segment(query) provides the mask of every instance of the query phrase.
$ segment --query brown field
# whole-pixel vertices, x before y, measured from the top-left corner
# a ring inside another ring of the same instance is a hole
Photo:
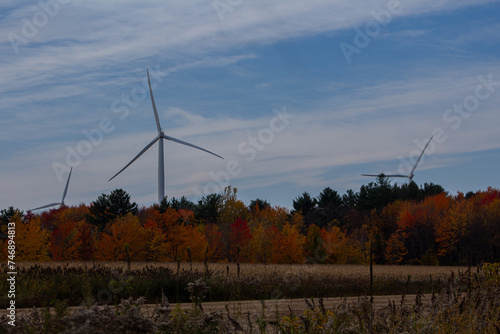
[[[330,265],[316,264],[270,264],[240,263],[240,277],[249,276],[268,275],[274,272],[282,274],[305,276],[327,275],[344,279],[355,279],[369,276],[369,265],[342,265],[334,264]],[[449,277],[451,272],[455,274],[468,270],[469,268],[465,266],[420,266],[398,265],[374,265],[373,268],[374,277],[380,279],[391,278],[406,280],[410,275],[412,280],[423,280],[428,279],[431,275],[433,280],[440,278],[444,279]],[[77,267],[87,267],[98,266],[127,269],[128,265],[124,262],[78,262],[21,262],[16,264],[17,267],[30,267],[36,265],[47,267],[56,267],[60,266]],[[131,270],[139,270],[146,267],[168,267],[175,271],[178,269],[178,262],[131,262],[130,267]],[[237,263],[208,263],[207,265],[209,270],[222,273],[229,273],[229,276],[237,276]],[[203,263],[197,262],[191,264],[186,262],[180,262],[180,270],[190,270],[202,272],[206,269]],[[471,271],[477,271],[477,267],[471,267]]]
[[[498,274],[474,267],[392,266],[373,266],[375,295],[371,304],[368,295],[369,265],[304,265],[212,263],[165,263],[137,262],[128,264],[123,262],[49,262],[45,263],[18,263],[17,268],[26,275],[18,275],[18,284],[25,280],[25,289],[34,284],[41,289],[24,291],[28,296],[46,291],[70,292],[87,296],[78,286],[92,279],[96,288],[112,289],[108,282],[117,272],[131,274],[130,288],[118,291],[130,291],[129,296],[107,306],[89,303],[81,304],[42,304],[42,313],[32,308],[17,308],[17,314],[21,323],[31,324],[27,333],[38,332],[40,326],[29,319],[39,319],[41,313],[50,326],[72,326],[79,321],[83,321],[109,327],[149,323],[168,324],[169,333],[204,333],[209,323],[212,333],[257,333],[313,333],[304,329],[314,323],[318,331],[330,334],[331,330],[319,331],[324,326],[353,329],[348,333],[389,332],[419,333],[425,328],[445,333],[493,333],[500,328]],[[147,294],[159,282],[169,287],[168,302],[160,305],[156,294]],[[195,303],[186,303],[190,299],[175,297],[176,288],[177,294],[187,289]],[[278,290],[278,294],[258,295],[258,291],[267,288]],[[198,299],[195,291],[203,291],[208,294]],[[198,288],[190,290],[185,286],[191,286],[192,281]],[[324,298],[299,298],[313,295]],[[156,270],[157,266],[171,270]],[[5,309],[0,315],[6,315]]]

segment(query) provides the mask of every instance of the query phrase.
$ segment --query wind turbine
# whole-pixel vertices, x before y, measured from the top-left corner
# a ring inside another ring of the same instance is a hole
[[[66,196],[70,179],[73,167],[71,167],[70,171],[66,184],[62,198],[61,202],[53,203],[32,209],[31,211],[47,208],[59,205],[64,205],[64,200]]]
[[[431,137],[423,149],[412,169],[408,175],[396,174],[389,175],[383,174],[384,173],[378,175],[368,174],[360,174],[363,176],[376,177],[380,176],[389,177],[398,177],[407,178],[409,179],[409,183],[413,182],[414,172],[418,165],[423,155],[429,144],[433,138],[433,136],[431,136]]]
[[[108,180],[108,182],[117,176],[135,161],[155,143],[158,141],[159,145],[158,148],[158,203],[161,203],[164,197],[164,160],[163,139],[172,141],[201,150],[208,153],[220,158],[222,159],[224,158],[212,152],[200,147],[178,139],[165,135],[161,128],[158,114],[153,95],[148,68],[147,73],[150,95],[155,118],[157,128],[158,132],[157,136],[138,154],[124,167],[121,170]]]

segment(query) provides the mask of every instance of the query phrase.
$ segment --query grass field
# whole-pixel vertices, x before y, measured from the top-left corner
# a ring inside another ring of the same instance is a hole
[[[45,263],[22,263],[18,265],[17,299],[19,307],[50,306],[54,300],[67,300],[70,306],[80,305],[83,301],[93,299],[102,304],[116,304],[123,298],[146,297],[146,303],[158,303],[163,292],[171,302],[190,302],[190,295],[186,288],[189,283],[201,279],[208,285],[205,301],[229,301],[238,300],[296,298],[361,296],[370,294],[369,275],[369,267],[361,265],[282,265],[210,263],[206,265],[202,263],[131,263],[129,267],[126,263],[120,262],[85,263],[75,262],[60,263],[49,262]],[[451,273],[455,275],[466,271],[467,267],[383,266],[374,266],[373,295],[397,295],[405,293],[432,293],[442,288]],[[0,300],[1,307],[6,307],[8,300],[4,295]],[[6,280],[2,279],[0,286],[6,289]],[[7,272],[5,267],[2,272]]]
[[[305,275],[332,275],[339,278],[346,278],[355,279],[361,277],[365,277],[369,275],[369,265],[348,265],[296,264],[266,264],[240,263],[240,276],[249,275],[266,275],[270,273],[281,273]],[[465,272],[469,267],[461,266],[416,266],[394,265],[374,265],[374,276],[381,278],[395,278],[407,280],[408,275],[417,280],[428,279],[431,274],[435,278],[442,277],[440,278],[448,277],[451,272],[458,274],[459,271]],[[97,262],[23,262],[17,263],[17,267],[23,269],[35,266],[41,266],[45,268],[52,268],[63,267],[90,268],[98,266],[114,269],[127,270],[129,267],[126,262]],[[130,271],[141,270],[145,268],[168,268],[175,271],[179,269],[182,271],[194,271],[203,272],[205,269],[205,264],[200,262],[195,262],[191,264],[187,262],[181,262],[180,264],[176,262],[130,262]],[[229,273],[230,276],[237,276],[237,270],[238,264],[234,263],[207,263],[208,269],[218,273]],[[476,267],[470,268],[477,271]]]

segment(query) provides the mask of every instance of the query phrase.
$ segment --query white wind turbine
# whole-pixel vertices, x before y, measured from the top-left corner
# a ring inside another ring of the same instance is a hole
[[[53,203],[32,209],[31,211],[47,208],[59,205],[64,205],[64,201],[67,193],[69,183],[72,171],[72,166],[70,170],[70,171],[66,184],[63,194],[61,202]]]
[[[138,154],[124,167],[121,170],[108,180],[108,182],[110,181],[122,172],[136,160],[154,144],[158,141],[159,145],[158,156],[158,203],[161,203],[164,197],[164,160],[163,139],[172,141],[188,146],[201,150],[220,158],[222,159],[224,158],[212,152],[200,147],[178,139],[165,135],[161,128],[158,114],[153,95],[148,68],[147,70],[148,81],[151,100],[155,118],[158,134],[154,140],[152,141]]]
[[[413,182],[414,172],[430,142],[431,142],[433,136],[431,136],[431,137],[423,149],[412,169],[408,175],[396,174],[389,175],[383,174],[384,173],[378,175],[370,174],[360,174],[363,176],[376,177],[380,176],[389,177],[398,177],[407,178],[409,179],[409,183]]]

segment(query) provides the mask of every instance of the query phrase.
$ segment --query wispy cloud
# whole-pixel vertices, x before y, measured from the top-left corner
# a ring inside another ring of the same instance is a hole
[[[386,10],[387,0],[336,2],[330,0],[244,1],[221,20],[210,1],[155,1],[144,3],[129,1],[73,1],[62,7],[16,54],[6,36],[10,33],[22,34],[24,18],[30,20],[40,7],[31,1],[6,1],[1,4],[0,29],[1,40],[0,89],[2,100],[0,111],[0,144],[7,149],[1,161],[0,184],[15,191],[0,193],[0,203],[27,208],[43,204],[45,198],[59,198],[58,180],[49,166],[54,161],[64,161],[68,147],[76,147],[83,139],[82,130],[91,130],[104,118],[111,119],[116,128],[83,161],[76,171],[71,187],[79,190],[67,201],[91,201],[102,192],[119,187],[126,188],[142,204],[156,199],[156,147],[147,153],[113,183],[104,182],[143,148],[156,135],[149,97],[141,100],[124,120],[112,111],[111,103],[144,83],[145,67],[159,68],[164,80],[154,91],[163,126],[169,135],[198,144],[226,157],[222,163],[176,145],[167,145],[167,182],[170,194],[184,195],[212,181],[209,172],[219,172],[231,160],[238,161],[244,170],[231,180],[251,189],[286,184],[292,189],[336,181],[346,187],[361,183],[355,176],[358,167],[373,163],[390,170],[399,156],[405,156],[415,149],[414,139],[425,140],[437,126],[443,128],[449,138],[422,169],[461,163],[454,155],[500,148],[497,129],[500,94],[496,93],[456,130],[443,120],[444,111],[474,92],[478,76],[492,74],[500,82],[500,65],[494,55],[499,20],[491,15],[481,26],[460,20],[461,28],[452,33],[441,33],[439,17],[468,9],[497,6],[496,1],[480,0],[402,1],[399,13],[380,37],[381,41],[364,50],[359,62],[348,67],[339,55],[338,43],[354,38],[354,29],[373,19],[372,12]],[[268,126],[273,114],[271,110],[285,105],[297,118],[249,163],[238,150],[238,145]],[[276,56],[284,45],[291,45],[307,54],[300,70]],[[473,45],[485,47],[485,56],[478,60]],[[406,57],[406,49],[415,50],[418,55]],[[428,19],[434,24],[421,24]],[[341,175],[332,177],[331,170]],[[342,170],[351,166],[353,171]]]

